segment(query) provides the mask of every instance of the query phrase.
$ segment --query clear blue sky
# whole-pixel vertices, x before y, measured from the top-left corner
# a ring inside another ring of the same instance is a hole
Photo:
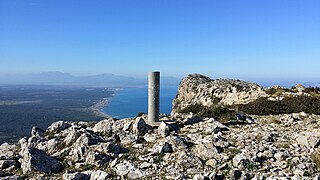
[[[283,77],[320,77],[320,0],[249,0],[237,1],[225,0],[221,1],[207,0],[59,0],[0,0],[0,74],[17,73],[34,73],[48,71],[60,71],[78,75],[110,73],[133,76],[144,76],[149,70],[161,70],[162,75],[183,76],[189,73],[201,73],[214,77]]]

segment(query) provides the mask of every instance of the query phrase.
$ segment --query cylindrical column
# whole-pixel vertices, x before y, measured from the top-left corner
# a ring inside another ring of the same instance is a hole
[[[160,85],[160,72],[149,72],[148,81],[148,121],[155,122],[159,121],[159,103]]]

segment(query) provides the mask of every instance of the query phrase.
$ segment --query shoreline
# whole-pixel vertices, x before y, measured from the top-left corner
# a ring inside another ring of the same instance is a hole
[[[109,100],[115,96],[118,91],[123,90],[123,88],[115,88],[114,87],[113,92],[111,96],[107,98],[103,98],[88,108],[88,110],[92,112],[94,115],[104,118],[112,118],[112,116],[107,114],[102,111],[102,109],[108,106]]]
[[[104,98],[100,100],[96,103],[87,109],[90,111],[95,115],[101,117],[106,118],[110,118],[111,116],[103,112],[102,109],[108,105],[109,99],[109,98]],[[111,98],[113,97],[109,97]]]

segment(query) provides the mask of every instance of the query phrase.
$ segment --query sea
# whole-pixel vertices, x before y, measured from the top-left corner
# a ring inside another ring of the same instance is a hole
[[[138,113],[142,112],[147,113],[148,109],[148,87],[141,87],[139,88],[124,88],[118,91],[114,96],[115,97],[110,98],[108,105],[101,110],[104,113],[118,119],[130,117],[135,117]],[[172,107],[172,102],[175,97],[177,93],[178,86],[166,86],[160,88],[160,113],[170,114]]]

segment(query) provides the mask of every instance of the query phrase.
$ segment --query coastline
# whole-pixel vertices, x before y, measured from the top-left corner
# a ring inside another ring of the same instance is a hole
[[[109,100],[114,97],[117,92],[121,90],[123,90],[123,88],[113,88],[113,92],[111,96],[112,97],[104,98],[103,98],[97,102],[93,105],[88,108],[88,110],[92,112],[94,115],[105,118],[110,118],[113,117],[103,112],[102,109],[106,107],[107,105],[108,107]]]
[[[109,99],[109,98],[104,98],[100,100],[96,103],[87,109],[96,115],[97,116],[99,116],[105,118],[110,118],[111,116],[103,112],[102,109],[108,105]],[[109,97],[111,98],[113,97]]]

